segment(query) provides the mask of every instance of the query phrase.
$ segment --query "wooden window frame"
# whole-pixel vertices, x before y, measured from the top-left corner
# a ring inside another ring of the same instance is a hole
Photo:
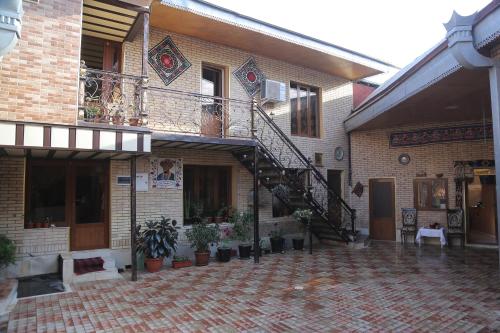
[[[226,207],[233,207],[233,170],[232,166],[222,165],[204,165],[192,164],[188,164],[184,166],[184,170],[192,168],[195,170],[195,174],[200,172],[195,169],[206,169],[210,168],[213,169],[217,169],[221,171],[224,170],[227,174],[227,179],[228,183],[227,186],[227,190]],[[193,185],[193,191],[198,193],[198,199],[192,199],[195,200],[199,200],[200,189],[203,185],[199,181],[201,179],[199,174],[194,177],[198,177],[198,181],[195,181]],[[183,218],[184,225],[190,225],[192,224],[185,215]],[[183,209],[185,204],[184,199],[184,195],[186,188],[186,183],[183,187]],[[184,182],[186,179],[184,176]],[[222,206],[218,209],[223,208]]]
[[[110,217],[109,204],[111,192],[109,181],[110,166],[109,161],[101,160],[92,160],[88,161],[82,160],[68,160],[66,159],[58,160],[27,159],[26,166],[25,187],[25,191],[24,195],[25,199],[24,214],[25,225],[31,218],[31,214],[30,210],[31,198],[32,168],[38,166],[56,166],[64,167],[65,173],[65,221],[52,221],[49,223],[54,224],[58,227],[70,227],[74,221],[73,215],[74,213],[74,201],[73,199],[75,191],[74,174],[74,168],[83,165],[96,165],[101,164],[105,167],[108,180],[106,189],[107,199],[105,209],[107,213],[106,219],[106,223],[109,223]]]
[[[297,131],[294,133],[290,127],[291,135],[295,136],[313,138],[321,138],[321,107],[322,103],[321,90],[319,87],[312,86],[291,81],[289,86],[290,92],[290,97],[292,89],[294,89],[297,91],[296,114]],[[300,100],[300,93],[301,88],[307,90],[307,101],[306,114],[307,124],[305,133],[302,130],[302,111]],[[316,130],[316,134],[314,136],[312,133],[313,126],[311,118],[312,117],[311,102],[311,91],[316,91],[316,120],[314,125]],[[293,122],[292,109],[292,105],[290,101],[290,111],[291,122]]]
[[[420,211],[446,211],[449,207],[449,195],[448,178],[417,178],[413,180],[414,203],[414,207]],[[445,200],[446,208],[436,208],[432,207],[432,201],[433,197],[432,192],[432,183],[436,181],[440,181],[444,182],[445,187],[446,191],[446,196]],[[418,183],[426,183],[430,194],[428,198],[426,208],[419,207],[418,198]]]

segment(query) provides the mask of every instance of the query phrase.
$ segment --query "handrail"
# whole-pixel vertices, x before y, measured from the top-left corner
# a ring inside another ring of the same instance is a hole
[[[277,125],[272,119],[261,107],[257,105],[256,109],[262,117],[266,120],[269,125],[273,127],[274,130],[280,134],[281,139],[285,141],[291,149],[293,149],[296,153],[314,173],[317,178],[324,184],[325,184],[327,189],[339,200],[346,210],[351,213],[354,211],[341,197],[338,193],[331,189],[327,185],[327,181],[321,173],[310,161],[296,146],[284,132]]]
[[[148,87],[148,90],[153,91],[161,92],[170,93],[178,95],[188,96],[192,97],[208,99],[215,99],[219,101],[237,102],[238,103],[246,104],[250,105],[252,102],[247,100],[243,100],[232,98],[228,98],[209,95],[199,94],[201,93],[188,92],[180,90],[158,87],[152,86],[154,87]]]

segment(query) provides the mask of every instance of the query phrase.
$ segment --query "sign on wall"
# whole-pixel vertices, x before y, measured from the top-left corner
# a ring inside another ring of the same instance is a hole
[[[165,158],[161,159],[150,159],[150,166],[151,170],[150,173],[152,181],[152,187],[162,189],[182,189],[182,184],[183,180],[182,177],[183,173],[182,166],[182,159],[176,159]]]

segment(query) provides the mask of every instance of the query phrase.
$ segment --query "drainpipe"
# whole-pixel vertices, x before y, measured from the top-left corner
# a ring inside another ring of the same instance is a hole
[[[20,38],[21,30],[21,21],[23,14],[22,4],[22,0],[2,0],[0,3],[0,62],[2,59],[2,57],[14,48]]]
[[[467,16],[462,16],[453,11],[452,16],[448,23],[444,24],[447,32],[448,47],[454,57],[462,67],[472,70],[485,69],[489,69],[489,80],[493,125],[494,143],[495,169],[500,170],[500,153],[500,55],[496,52],[493,53],[491,58],[483,55],[478,52],[474,45],[474,39],[473,26],[477,13]],[[500,183],[497,176],[496,190],[497,216],[500,216]],[[498,240],[500,240],[500,219],[497,219]],[[499,264],[500,262],[500,246],[498,246],[499,254]]]

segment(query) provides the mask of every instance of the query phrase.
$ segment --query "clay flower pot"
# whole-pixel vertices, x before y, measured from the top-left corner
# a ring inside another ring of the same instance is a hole
[[[163,262],[163,258],[146,258],[145,261],[146,267],[148,272],[153,273],[157,272],[161,269]]]
[[[124,121],[123,117],[118,115],[114,115],[113,117],[112,115],[112,123],[115,125],[123,125]]]
[[[129,125],[132,126],[139,126],[139,121],[141,120],[137,117],[133,117],[129,118]]]
[[[189,260],[185,260],[187,261],[172,261],[172,267],[175,269],[181,268],[188,267],[192,266],[192,262]]]
[[[208,265],[210,254],[208,251],[204,252],[195,251],[196,266],[204,266]]]

